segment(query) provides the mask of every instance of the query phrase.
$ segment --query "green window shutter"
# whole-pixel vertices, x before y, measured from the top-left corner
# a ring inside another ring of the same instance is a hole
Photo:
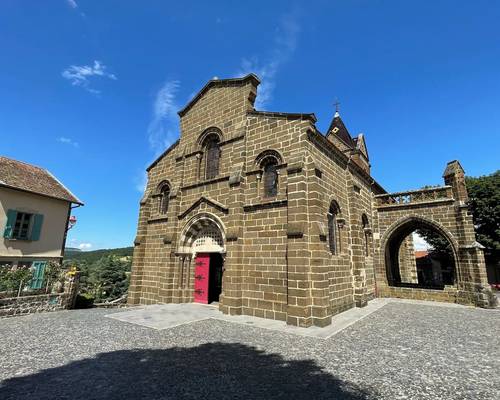
[[[5,227],[3,236],[8,239],[12,238],[13,229],[16,219],[17,215],[17,211],[15,210],[9,209],[7,212],[7,222]]]
[[[41,289],[43,284],[45,267],[46,267],[46,262],[41,261],[43,262],[35,261],[37,262],[33,262],[34,271],[33,278],[31,281],[30,287],[33,289]]]
[[[33,227],[32,227],[30,240],[35,241],[39,240],[43,221],[44,216],[40,214],[35,214],[34,217]]]

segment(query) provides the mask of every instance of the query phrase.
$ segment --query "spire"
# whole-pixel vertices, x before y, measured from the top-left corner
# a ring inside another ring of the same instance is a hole
[[[335,112],[334,117],[328,129],[326,136],[334,135],[340,139],[347,146],[351,148],[355,148],[355,144],[349,132],[345,126],[340,116],[339,112],[339,108],[340,102],[336,101],[334,104],[335,108]]]

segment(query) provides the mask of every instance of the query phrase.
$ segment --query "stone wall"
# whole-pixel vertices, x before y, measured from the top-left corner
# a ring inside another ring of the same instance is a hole
[[[68,308],[68,301],[69,295],[65,292],[60,294],[47,294],[0,299],[0,317],[17,316],[41,312],[62,310]]]
[[[24,315],[35,313],[60,310],[73,308],[78,291],[79,285],[79,273],[76,271],[72,271],[71,274],[68,274],[64,284],[64,293],[32,295],[6,298],[0,298],[0,318],[5,317]]]

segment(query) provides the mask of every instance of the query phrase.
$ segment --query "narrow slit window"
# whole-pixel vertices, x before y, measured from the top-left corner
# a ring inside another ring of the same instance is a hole
[[[211,179],[215,178],[219,174],[219,170],[220,150],[219,141],[217,137],[213,136],[214,137],[209,138],[206,145],[206,168],[205,179]]]

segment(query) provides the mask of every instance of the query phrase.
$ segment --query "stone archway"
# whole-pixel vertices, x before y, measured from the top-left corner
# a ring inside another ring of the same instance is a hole
[[[458,279],[458,265],[459,257],[457,243],[454,237],[443,227],[438,223],[429,219],[417,216],[410,216],[401,219],[394,223],[385,233],[381,241],[381,258],[385,263],[386,275],[389,286],[416,288],[421,288],[444,289],[444,285],[455,285]],[[411,249],[413,249],[411,234],[420,229],[424,229],[432,232],[438,235],[448,243],[450,252],[447,268],[451,269],[453,277],[449,278],[433,279],[432,282],[425,282],[417,274],[417,264],[413,254],[409,255],[413,258],[413,265],[416,280],[405,280],[403,276],[404,273],[408,274],[408,271],[404,271],[405,266],[402,265],[401,252],[401,246],[409,239],[411,245]]]
[[[464,172],[457,160],[447,164],[443,175],[445,186],[427,188],[412,191],[375,195],[375,213],[377,225],[374,235],[375,247],[375,264],[377,287],[377,295],[381,297],[394,297],[455,302],[465,304],[473,304],[483,307],[492,307],[494,303],[486,278],[486,272],[481,245],[476,242],[472,217],[467,207],[468,198]],[[436,290],[429,288],[395,285],[394,270],[388,270],[387,266],[395,256],[391,246],[396,247],[403,234],[416,226],[423,226],[434,230],[447,240],[451,247],[455,264],[456,283],[452,285],[445,285],[443,290]]]
[[[191,301],[208,304],[206,303],[218,302],[222,294],[223,285],[222,280],[224,268],[225,242],[224,228],[222,222],[214,215],[204,213],[196,216],[188,222],[180,237],[178,252],[185,255],[190,261],[193,260],[194,264],[189,281],[191,281],[190,287],[192,294]]]
[[[220,220],[214,214],[202,213],[192,218],[186,225],[180,236],[178,251],[179,254],[189,254],[193,256],[197,253],[201,252],[212,253],[225,253],[225,231],[224,226]]]

